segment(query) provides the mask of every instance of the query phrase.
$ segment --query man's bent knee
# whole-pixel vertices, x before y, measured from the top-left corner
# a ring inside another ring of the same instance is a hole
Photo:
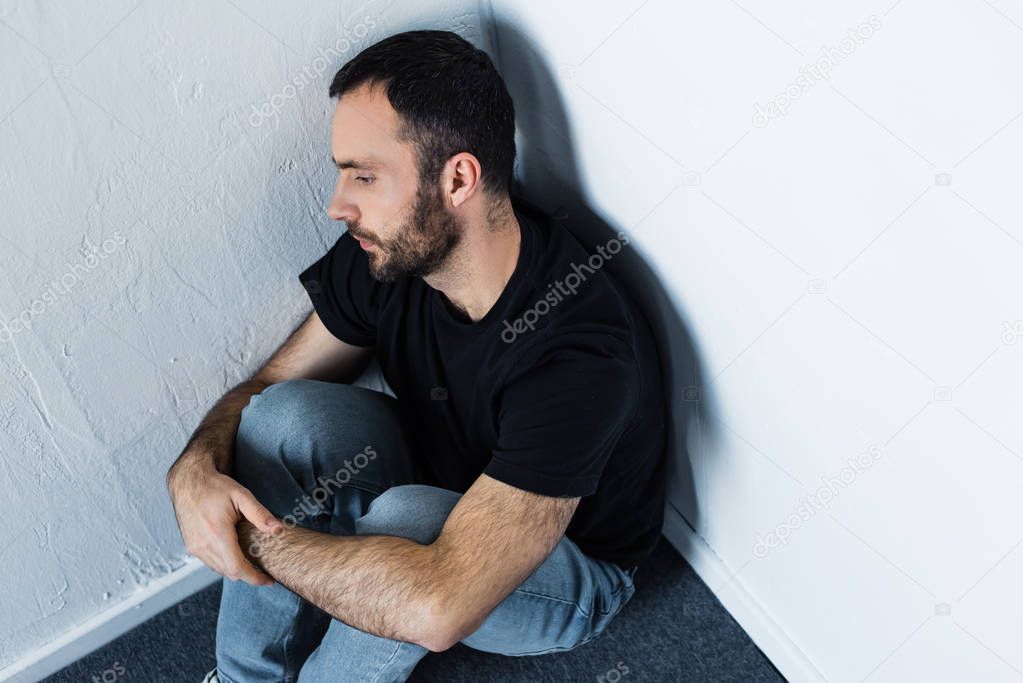
[[[294,379],[270,385],[260,393],[252,396],[248,405],[243,409],[238,431],[240,435],[257,436],[262,437],[268,433],[283,435],[301,433],[307,430],[311,419],[326,402],[335,402],[339,398],[330,394],[339,394],[353,387],[305,379]]]
[[[439,535],[448,516],[462,495],[449,490],[430,486],[413,484],[390,487],[374,500],[365,515],[355,521],[356,534],[377,534],[403,537],[424,544],[432,543]]]
[[[379,452],[404,448],[401,429],[393,399],[385,394],[355,386],[305,379],[294,379],[271,385],[252,397],[242,413],[238,433],[241,457],[274,457],[294,455],[308,456],[316,452],[357,452],[369,447]]]

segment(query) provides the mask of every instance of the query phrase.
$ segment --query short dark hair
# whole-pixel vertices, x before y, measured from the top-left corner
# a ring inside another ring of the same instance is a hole
[[[491,194],[510,193],[516,149],[513,100],[488,54],[453,32],[438,30],[414,30],[390,36],[362,50],[338,71],[329,87],[329,97],[338,97],[365,84],[385,84],[388,99],[401,118],[400,138],[413,144],[417,151],[421,180],[436,178],[451,155],[465,151],[477,156],[482,168],[482,184]]]

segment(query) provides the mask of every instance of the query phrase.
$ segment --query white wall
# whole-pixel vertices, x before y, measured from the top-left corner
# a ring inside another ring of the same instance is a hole
[[[672,350],[674,376],[683,377],[690,342],[695,355],[696,408],[687,408],[676,386],[676,414],[698,414],[688,432],[689,459],[676,465],[672,503],[695,529],[696,544],[685,548],[711,586],[792,680],[866,681],[1016,681],[1023,673],[1023,651],[1017,646],[1023,622],[1023,496],[1023,397],[1023,208],[1018,200],[1023,146],[1023,9],[1003,0],[954,3],[907,0],[848,4],[632,1],[607,4],[494,0],[503,69],[516,97],[528,185],[556,207],[564,186],[579,191],[611,227],[628,230],[672,297],[683,329]],[[797,84],[784,116],[752,116],[791,84]],[[810,74],[800,87],[801,68],[823,58],[832,66],[827,79]],[[780,533],[787,537],[773,549],[756,543]],[[860,26],[866,38],[841,42]],[[862,453],[864,464],[842,471]]]
[[[328,160],[331,103],[325,92],[335,70],[363,46],[408,28],[447,28],[479,43],[480,25],[475,2],[158,2],[5,2],[0,10],[0,315],[6,324],[0,331],[0,679],[26,667],[48,652],[94,646],[112,634],[110,623],[130,625],[124,615],[187,567],[162,478],[210,402],[250,373],[294,327],[308,303],[295,275],[333,243],[341,229],[323,214],[335,173]]]

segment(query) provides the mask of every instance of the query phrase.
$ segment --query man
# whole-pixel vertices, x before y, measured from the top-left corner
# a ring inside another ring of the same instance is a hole
[[[228,682],[404,681],[427,651],[443,651],[458,642],[495,654],[528,655],[571,649],[597,636],[634,594],[633,574],[659,538],[664,500],[665,412],[659,366],[647,324],[601,267],[629,241],[623,233],[590,255],[567,231],[509,193],[515,155],[513,102],[488,56],[450,31],[413,31],[390,37],[364,50],[337,73],[328,93],[337,100],[330,144],[339,175],[327,213],[349,229],[324,256],[300,275],[315,310],[253,378],[228,392],[205,417],[167,477],[185,547],[225,578],[217,635],[217,669],[206,678]],[[358,376],[374,354],[395,397],[346,384]]]

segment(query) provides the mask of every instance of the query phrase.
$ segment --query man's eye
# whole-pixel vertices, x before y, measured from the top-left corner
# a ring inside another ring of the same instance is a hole
[[[356,176],[356,180],[364,184],[369,184],[373,181],[373,177],[361,176]]]

